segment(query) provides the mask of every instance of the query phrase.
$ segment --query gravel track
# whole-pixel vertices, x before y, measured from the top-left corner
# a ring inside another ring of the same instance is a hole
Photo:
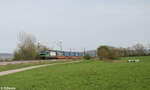
[[[80,62],[78,61],[74,61],[72,62],[68,62],[60,63],[48,64],[42,65],[32,66],[24,68],[17,69],[13,70],[4,71],[0,72],[0,76],[2,76],[15,73],[18,72],[19,72],[32,69],[37,68],[43,67],[56,65],[59,64],[64,64],[69,63]]]

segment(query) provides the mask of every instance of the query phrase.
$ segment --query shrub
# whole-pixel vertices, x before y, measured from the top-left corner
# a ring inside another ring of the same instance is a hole
[[[108,58],[113,60],[114,59],[120,59],[120,55],[121,57],[119,49],[112,47],[111,46],[109,53],[110,51],[110,58]]]
[[[16,50],[14,53],[13,60],[17,60],[21,59],[21,54],[18,53],[20,52]]]
[[[110,51],[109,53],[109,47],[107,46],[102,46],[97,49],[97,54],[100,59],[103,60],[110,57],[109,55]]]
[[[83,58],[87,60],[90,60],[91,58],[92,57],[88,54],[86,54],[86,56],[85,54]]]
[[[120,51],[116,48],[109,46],[102,46],[97,49],[97,53],[98,57],[102,60],[111,59],[109,60],[118,59],[120,58]]]
[[[35,43],[35,37],[31,35],[25,34],[25,32],[22,36],[21,34],[20,41],[18,49],[14,52],[14,60],[30,60],[37,59],[39,57],[40,53],[38,49],[37,50],[37,45]]]

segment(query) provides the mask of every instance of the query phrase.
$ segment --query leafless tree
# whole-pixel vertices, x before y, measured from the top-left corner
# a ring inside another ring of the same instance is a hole
[[[145,55],[145,48],[143,44],[137,43],[139,44],[134,45],[133,48],[134,48],[137,55],[142,56],[140,55]]]
[[[30,60],[35,59],[39,57],[39,52],[37,48],[36,41],[36,40],[35,36],[34,36],[30,34],[24,33],[26,32],[21,32],[19,35],[19,39],[18,37],[19,41],[18,48],[14,53],[14,59],[19,60]]]
[[[24,32],[20,32],[19,35],[18,39],[19,41],[19,46],[23,46],[27,47],[31,44],[35,44],[36,42],[36,37],[34,35],[28,34]]]

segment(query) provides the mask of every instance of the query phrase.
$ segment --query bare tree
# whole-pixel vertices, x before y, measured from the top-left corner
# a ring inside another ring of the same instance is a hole
[[[53,50],[45,45],[40,44],[38,47],[38,50],[41,51],[51,50]]]
[[[136,55],[142,56],[140,55],[145,55],[145,48],[143,44],[137,43],[139,44],[134,45],[133,47],[135,50]]]
[[[19,46],[25,45],[23,46],[28,47],[31,43],[34,44],[36,43],[36,37],[34,35],[28,34],[24,32],[20,32],[19,35],[18,39],[19,41]]]
[[[150,44],[149,45],[148,43],[147,48],[150,49]]]
[[[34,43],[36,43],[36,39],[34,35],[33,37],[33,35],[22,32],[22,33],[19,34],[19,41],[18,48],[14,53],[14,59],[19,60],[30,60],[35,59],[39,57],[39,52],[37,48],[37,45]]]

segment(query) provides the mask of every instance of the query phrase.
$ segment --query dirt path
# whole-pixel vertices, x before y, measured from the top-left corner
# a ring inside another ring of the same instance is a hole
[[[4,71],[0,72],[0,76],[2,76],[15,73],[18,72],[19,72],[32,69],[37,68],[43,67],[56,65],[59,64],[64,64],[69,63],[80,62],[78,61],[74,61],[72,62],[68,62],[62,63],[48,64],[42,65],[32,66],[24,68],[17,69],[13,70]]]
[[[66,61],[64,60],[58,60],[54,59],[52,60],[30,60],[22,61],[24,60],[16,61],[4,62],[0,62],[0,65],[4,65],[13,64],[18,64],[25,63],[29,63],[42,62],[51,62],[62,61]]]

